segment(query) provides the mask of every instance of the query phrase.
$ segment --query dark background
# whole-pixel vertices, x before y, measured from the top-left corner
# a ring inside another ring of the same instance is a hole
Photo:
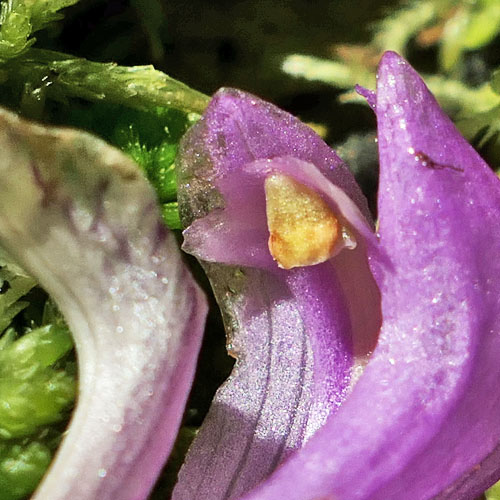
[[[56,30],[39,33],[37,46],[58,50],[97,61],[113,61],[125,65],[153,64],[158,69],[198,90],[210,95],[223,86],[231,86],[252,92],[294,113],[303,119],[326,124],[329,132],[327,138],[329,142],[340,142],[353,130],[367,130],[373,128],[374,120],[368,108],[354,104],[342,105],[336,101],[337,90],[328,85],[292,78],[281,71],[280,66],[284,56],[294,53],[313,55],[327,58],[332,57],[337,43],[361,44],[369,42],[373,22],[385,16],[400,3],[395,1],[345,0],[321,0],[312,2],[303,0],[190,1],[130,0],[87,0],[65,10],[65,22]],[[433,58],[422,57],[423,62]]]

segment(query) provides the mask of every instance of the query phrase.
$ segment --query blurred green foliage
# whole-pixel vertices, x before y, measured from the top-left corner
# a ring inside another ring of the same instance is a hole
[[[1,252],[0,257],[0,500],[16,500],[24,497],[31,492],[43,475],[59,442],[61,431],[49,426],[67,419],[76,395],[76,367],[71,351],[73,346],[69,329],[55,306],[43,291],[36,287],[36,282]]]
[[[35,440],[6,443],[0,441],[0,498],[3,500],[16,500],[24,498],[34,490],[44,474],[52,459],[53,451],[50,447],[43,443]]]
[[[180,139],[191,125],[201,117],[196,112],[186,113],[175,108],[153,107],[148,111],[111,104],[107,102],[82,106],[74,105],[70,110],[64,109],[64,116],[56,119],[64,120],[64,124],[84,129],[96,134],[117,147],[132,158],[141,168],[156,191],[166,225],[171,229],[182,229],[177,208],[177,186],[175,172],[175,160]]]
[[[500,500],[500,482],[499,482],[491,488],[485,493],[485,499],[488,500]]]
[[[69,371],[53,369],[55,363],[71,350],[73,346],[68,328],[49,323],[44,326],[33,329],[16,340],[14,329],[9,329],[2,335],[2,349],[0,353],[0,399],[2,403],[0,410],[0,439],[9,439],[30,436],[42,426],[59,421],[65,416],[64,412],[74,401],[76,388],[73,369]]]
[[[362,46],[336,44],[333,59],[324,59],[305,54],[291,54],[285,57],[282,64],[283,72],[295,78],[303,78],[310,81],[320,81],[341,89],[350,89],[340,97],[345,102],[364,102],[351,90],[356,83],[374,89],[376,66],[382,53],[387,50],[393,50],[410,59],[416,51],[436,50],[434,73],[428,73],[424,78],[444,109],[454,118],[466,137],[477,145],[496,168],[500,167],[500,144],[499,137],[500,103],[498,71],[494,73],[492,80],[471,83],[469,54],[474,57],[474,61],[486,65],[486,60],[480,60],[480,50],[498,41],[500,26],[500,2],[496,0],[423,0],[403,3],[401,7],[374,25],[373,35],[370,41]],[[500,64],[497,56],[496,65]]]

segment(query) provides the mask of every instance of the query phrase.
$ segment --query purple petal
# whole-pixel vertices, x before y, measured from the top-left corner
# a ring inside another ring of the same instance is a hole
[[[234,89],[221,89],[214,96],[201,121],[195,125],[198,134],[207,134],[205,148],[202,155],[193,160],[201,164],[208,161],[211,167],[211,180],[215,179],[242,168],[245,164],[258,159],[270,159],[282,156],[291,156],[312,163],[335,184],[345,191],[369,220],[370,216],[365,199],[346,165],[340,159],[313,130],[288,113],[273,105],[244,92]],[[188,142],[185,146],[189,154],[190,146]]]
[[[340,403],[347,387],[346,378],[351,366],[350,339],[339,336],[349,330],[349,325],[339,324],[345,317],[345,308],[333,291],[336,285],[333,274],[326,280],[324,289],[311,292],[302,290],[302,281],[311,282],[311,277],[298,271],[293,272],[295,284],[303,294],[299,297],[292,295],[283,284],[283,277],[247,268],[242,279],[244,288],[230,305],[225,304],[225,311],[231,313],[231,320],[236,325],[231,333],[230,348],[237,361],[231,377],[218,392],[207,417],[189,453],[174,494],[173,499],[220,499],[237,497],[271,473],[291,450],[301,446],[305,439],[320,426],[331,409]],[[300,301],[309,299],[317,306],[305,315]],[[321,266],[316,267],[318,275],[332,272],[331,265],[321,271]],[[313,351],[319,347],[322,359],[313,359]],[[341,317],[333,324],[332,311]],[[320,324],[325,324],[329,330],[320,330]],[[333,341],[328,335],[338,335]],[[309,339],[314,335],[314,345]]]
[[[136,166],[120,153],[91,136],[73,131],[56,131],[25,123],[3,111],[0,115],[0,241],[40,282],[57,302],[73,331],[79,362],[79,398],[70,426],[50,470],[33,498],[52,500],[137,500],[146,498],[173,444],[193,377],[206,309],[204,298],[184,267],[174,239],[164,228],[157,209],[154,194]]]
[[[378,267],[376,276],[381,290],[383,323],[378,344],[361,379],[339,411],[265,483],[243,499],[248,500],[283,498],[301,500],[321,498],[379,500],[393,498],[413,498],[472,499],[500,476],[498,444],[500,440],[500,394],[498,390],[500,345],[500,263],[500,182],[480,157],[465,141],[439,107],[420,78],[406,62],[394,53],[388,53],[383,57],[378,74],[377,110],[381,174],[379,199],[380,243],[392,261],[392,267]]]
[[[355,356],[363,357],[372,348],[379,325],[377,291],[366,261],[366,245],[376,245],[369,222],[366,203],[347,168],[313,131],[285,112],[248,94],[233,90],[224,90],[216,94],[202,119],[185,137],[180,154],[180,205],[190,226],[185,232],[185,248],[202,259],[246,267],[242,269],[204,263],[227,323],[230,352],[238,359],[232,375],[216,396],[211,409],[189,453],[173,497],[177,500],[234,498],[248,490],[272,472],[292,450],[300,447],[343,401],[349,388]],[[269,172],[283,172],[310,186],[320,189],[325,199],[355,231],[366,235],[354,251],[342,251],[336,260],[311,267],[282,271],[269,255],[264,190],[264,181]],[[354,288],[344,283],[355,280],[363,291],[356,296]],[[356,269],[349,278],[351,265]]]

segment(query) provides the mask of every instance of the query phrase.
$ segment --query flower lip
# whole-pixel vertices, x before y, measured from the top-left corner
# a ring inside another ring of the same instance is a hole
[[[363,239],[365,247],[375,255],[379,255],[384,262],[389,261],[381,257],[377,238],[369,222],[357,206],[342,189],[332,183],[311,163],[289,156],[257,160],[244,165],[239,171],[232,171],[215,180],[215,184],[225,201],[225,208],[216,209],[204,218],[196,220],[184,232],[184,250],[195,255],[203,260],[229,264],[270,269],[276,269],[277,265],[270,256],[268,246],[269,234],[266,210],[265,183],[267,178],[277,175],[286,176],[320,196],[347,234],[331,255],[336,255],[340,249],[353,247],[350,241],[358,242]]]
[[[180,473],[179,482],[172,497],[176,500],[236,498],[268,475],[292,450],[301,446],[339,407],[347,394],[356,362],[373,349],[380,326],[380,296],[367,263],[367,250],[377,252],[378,244],[372,226],[367,204],[346,165],[311,129],[287,113],[264,101],[240,91],[223,89],[214,96],[203,117],[184,137],[178,157],[179,203],[186,224],[184,249],[200,258],[208,274],[228,327],[232,348],[239,355],[233,374],[216,395],[210,411]],[[272,175],[285,175],[318,195],[342,226],[348,227],[358,242],[356,249],[341,252],[326,262],[285,271],[272,259],[268,246],[269,235],[266,212],[265,180]],[[225,264],[239,266],[237,271]],[[228,453],[216,454],[222,448]],[[207,456],[211,457],[207,470]]]

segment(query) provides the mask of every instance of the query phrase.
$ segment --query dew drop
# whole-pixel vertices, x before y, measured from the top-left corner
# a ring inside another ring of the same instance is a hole
[[[353,234],[344,226],[343,225],[341,232],[341,233],[343,244],[347,249],[354,249],[357,247],[357,243],[355,238]]]

